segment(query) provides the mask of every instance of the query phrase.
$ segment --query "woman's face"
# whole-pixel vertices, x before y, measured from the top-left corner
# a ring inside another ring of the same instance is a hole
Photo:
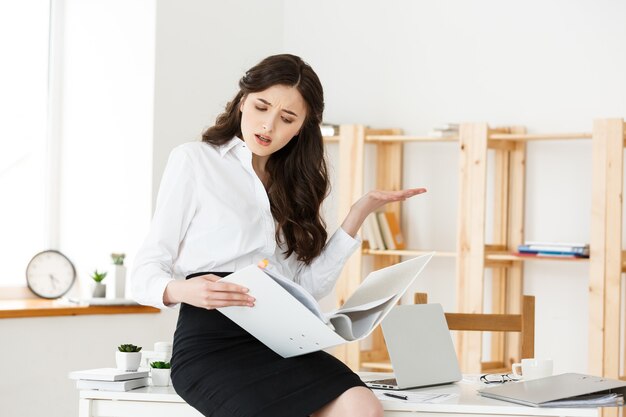
[[[300,131],[306,116],[306,106],[304,100],[298,90],[293,87],[282,85],[275,85],[263,91],[249,94],[244,98],[240,106],[241,116],[241,129],[244,141],[253,154],[260,156],[268,156],[284,147]]]

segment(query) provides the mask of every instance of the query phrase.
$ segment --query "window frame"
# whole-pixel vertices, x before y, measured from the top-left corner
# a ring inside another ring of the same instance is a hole
[[[44,156],[45,166],[43,174],[44,187],[46,194],[44,200],[44,240],[46,248],[58,248],[60,243],[59,221],[60,217],[60,166],[61,144],[61,105],[62,65],[63,25],[64,5],[62,1],[48,0],[49,9],[48,26],[48,57],[46,111],[46,131]],[[24,276],[23,285],[0,285],[0,300],[15,300],[40,299],[29,290]]]

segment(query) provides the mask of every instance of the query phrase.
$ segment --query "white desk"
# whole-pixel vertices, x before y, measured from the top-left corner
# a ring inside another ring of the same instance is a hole
[[[561,409],[528,407],[482,397],[476,393],[476,389],[485,385],[468,382],[460,382],[455,384],[421,389],[416,391],[451,393],[459,395],[440,403],[428,404],[416,404],[393,400],[382,401],[385,417],[408,417],[412,416],[429,417],[438,417],[468,415],[477,417],[482,416],[496,417],[501,416],[538,416],[577,417],[598,417],[598,409],[559,408]],[[203,417],[200,413],[184,402],[171,387],[146,387],[126,392],[80,391],[79,417],[172,417]],[[361,374],[366,377],[373,374]]]

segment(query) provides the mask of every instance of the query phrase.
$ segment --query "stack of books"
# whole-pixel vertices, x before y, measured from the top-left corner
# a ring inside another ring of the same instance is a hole
[[[377,212],[369,215],[366,219],[363,228],[364,239],[368,240],[370,249],[377,250],[400,250],[406,248],[405,242],[401,232],[398,220],[394,212]]]
[[[457,123],[447,123],[440,126],[437,126],[430,130],[428,134],[429,137],[443,138],[446,137],[458,136],[459,132],[460,125]]]
[[[124,371],[114,368],[101,368],[95,369],[69,372],[69,378],[77,381],[77,388],[84,390],[93,390],[114,391],[121,392],[147,386],[149,371]]]
[[[565,243],[543,242],[525,242],[525,244],[518,246],[519,255],[532,256],[564,257],[589,258],[589,244],[579,243]]]

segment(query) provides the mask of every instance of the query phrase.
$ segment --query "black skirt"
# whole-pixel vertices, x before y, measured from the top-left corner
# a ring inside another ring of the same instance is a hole
[[[176,392],[189,404],[208,417],[305,417],[318,410],[352,387],[365,386],[358,376],[340,361],[328,353],[321,351],[291,358],[282,358],[217,310],[207,310],[182,303],[180,309],[179,316],[174,338],[171,377]],[[204,272],[190,275],[187,279],[208,273]],[[225,277],[228,273],[213,273]]]

